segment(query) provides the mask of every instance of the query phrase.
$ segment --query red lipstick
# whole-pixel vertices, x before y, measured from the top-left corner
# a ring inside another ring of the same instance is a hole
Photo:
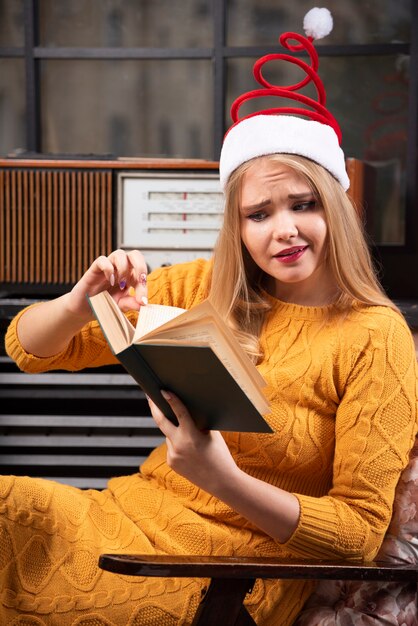
[[[307,245],[303,246],[296,246],[289,248],[283,250],[273,257],[282,263],[289,263],[287,264],[293,263],[300,259],[303,254],[308,247]]]

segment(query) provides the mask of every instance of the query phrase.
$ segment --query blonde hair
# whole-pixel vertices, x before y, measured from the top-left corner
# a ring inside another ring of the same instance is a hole
[[[328,230],[326,260],[338,287],[339,294],[333,308],[334,312],[345,313],[357,305],[382,305],[398,310],[382,289],[375,272],[359,215],[351,200],[337,181],[321,166],[301,156],[276,154],[250,160],[239,167],[230,177],[225,190],[225,209],[224,220],[214,252],[212,281],[209,298],[220,314],[234,331],[242,345],[255,361],[260,357],[258,339],[265,316],[270,307],[262,289],[265,274],[252,260],[241,240],[240,229],[240,196],[243,177],[255,160],[264,159],[287,166],[304,176],[323,206]]]

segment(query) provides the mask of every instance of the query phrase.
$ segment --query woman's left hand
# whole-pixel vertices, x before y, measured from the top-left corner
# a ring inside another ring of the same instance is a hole
[[[156,423],[166,438],[167,446],[167,463],[175,471],[199,487],[215,496],[221,490],[224,483],[238,469],[224,439],[219,431],[201,431],[195,425],[191,416],[184,404],[171,392],[163,392],[163,394],[178,419],[179,426],[173,424],[149,398],[149,403],[152,415]]]
[[[167,462],[171,468],[207,492],[221,500],[237,513],[253,523],[269,535],[281,543],[288,541],[297,526],[300,515],[299,500],[295,495],[252,476],[241,470],[236,464],[220,432],[216,431],[201,431],[197,429],[186,407],[173,393],[163,393],[177,417],[179,425],[175,425],[165,417],[152,401],[149,401],[152,414],[158,426],[166,437],[167,445]]]

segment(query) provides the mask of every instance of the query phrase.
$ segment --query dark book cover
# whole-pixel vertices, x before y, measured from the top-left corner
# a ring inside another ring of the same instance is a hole
[[[210,347],[200,346],[149,344],[133,344],[116,355],[125,368],[146,393],[173,423],[178,423],[167,401],[160,394],[161,389],[174,392],[183,402],[188,409],[198,428],[225,431],[273,433],[273,431]]]

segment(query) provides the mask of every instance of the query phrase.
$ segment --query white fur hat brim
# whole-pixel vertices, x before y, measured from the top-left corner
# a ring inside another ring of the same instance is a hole
[[[340,183],[345,191],[349,188],[350,183],[346,170],[344,153],[340,147],[336,133],[331,126],[315,121],[287,115],[266,115],[260,114],[242,120],[230,129],[226,136],[222,147],[219,164],[221,185],[224,190],[231,173],[242,164],[254,158],[274,154],[293,154],[305,157],[319,164],[331,173]]]

